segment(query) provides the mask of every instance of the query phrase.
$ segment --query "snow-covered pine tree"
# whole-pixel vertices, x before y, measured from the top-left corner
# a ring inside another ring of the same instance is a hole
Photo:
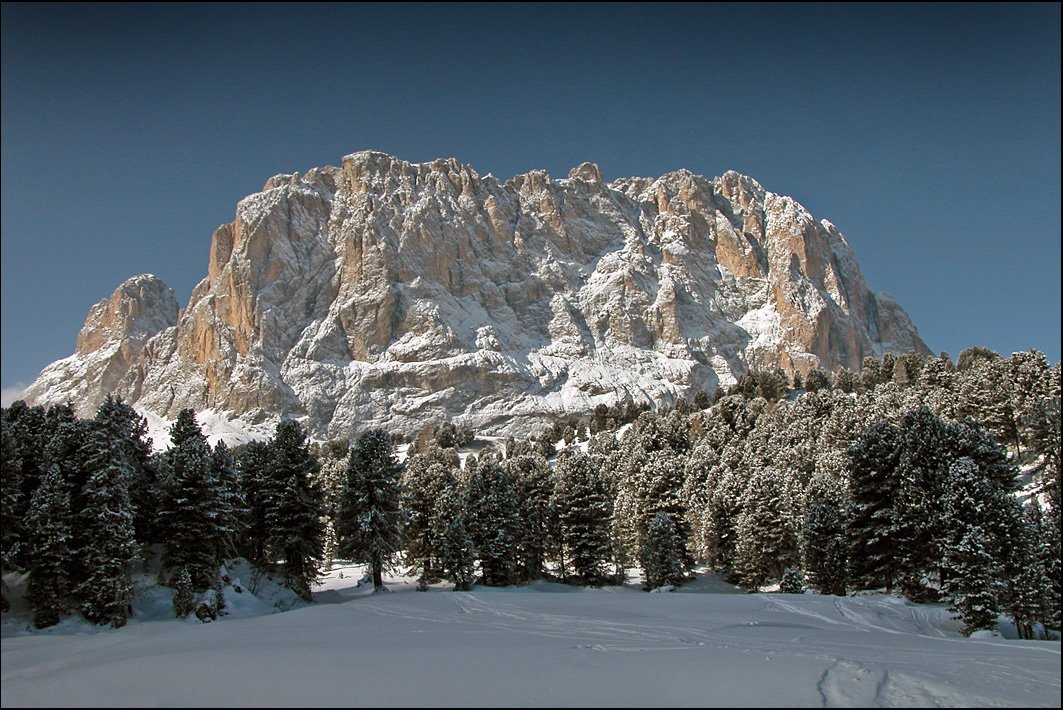
[[[10,539],[13,543],[9,548],[8,554],[10,569],[24,569],[26,565],[25,555],[28,551],[23,542],[25,538],[23,525],[33,492],[38,487],[44,466],[43,454],[46,443],[43,438],[46,428],[46,412],[42,406],[27,406],[24,401],[16,401],[3,413],[13,445],[12,451],[18,454],[11,456],[11,470],[5,464],[5,489],[9,480],[18,486],[17,494],[12,495],[10,502],[14,507],[13,514],[8,521]]]
[[[270,443],[261,441],[251,441],[243,447],[238,458],[239,483],[247,510],[244,520],[244,534],[238,545],[238,552],[258,568],[266,568],[269,564],[266,547],[269,536],[269,529],[267,525],[268,512],[280,493],[273,490],[273,484],[269,475],[269,468],[272,457]]]
[[[217,502],[217,516],[219,540],[219,558],[223,560],[239,557],[238,541],[243,537],[247,510],[237,471],[235,458],[224,441],[219,440],[211,455],[212,476],[218,487]]]
[[[1044,531],[1040,551],[1040,555],[1050,583],[1047,590],[1046,611],[1046,626],[1056,630],[1063,628],[1063,571],[1061,563],[1061,537],[1058,516],[1053,519],[1050,515],[1046,515],[1043,527]]]
[[[116,628],[123,626],[132,613],[133,586],[132,573],[137,556],[134,521],[134,511],[128,488],[132,475],[132,468],[126,458],[122,438],[124,434],[120,422],[105,418],[94,421],[84,445],[85,467],[90,472],[83,491],[85,506],[80,515],[85,538],[80,553],[86,574],[74,590],[84,617],[94,624],[109,624]]]
[[[548,551],[555,546],[552,536],[555,514],[553,507],[554,478],[550,467],[542,456],[535,454],[525,454],[504,460],[503,465],[514,482],[519,503],[520,526],[518,530],[516,581],[528,581],[540,578],[544,573]]]
[[[59,465],[51,464],[41,480],[41,484],[33,494],[27,518],[29,579],[27,598],[34,610],[33,622],[36,627],[43,628],[57,624],[68,609],[71,589],[70,568],[72,560],[72,517],[68,484]]]
[[[719,570],[730,578],[735,574],[738,540],[738,529],[746,486],[745,475],[733,469],[730,464],[721,462],[720,471],[715,477],[716,484],[703,515],[704,546],[710,553],[706,559],[713,568]]]
[[[390,440],[386,432],[380,429],[372,429],[362,434],[351,449],[348,466],[337,513],[337,553],[342,558],[368,564],[373,579],[374,589],[378,590],[383,587],[382,573],[393,568],[395,558],[402,546],[403,519],[400,482],[401,468],[392,456]]]
[[[332,567],[336,553],[336,512],[338,508],[343,479],[345,477],[350,450],[350,443],[345,439],[334,439],[322,445],[316,453],[321,466],[316,479],[323,493],[326,513],[325,526],[323,569],[328,570]]]
[[[487,586],[504,586],[514,583],[517,558],[517,536],[520,524],[519,505],[516,489],[510,476],[491,453],[485,453],[476,460],[468,474],[467,494],[468,498],[468,513],[465,523],[481,564],[482,582]]]
[[[79,420],[72,415],[68,418],[64,417],[60,422],[57,416],[53,421],[52,433],[45,450],[44,458],[48,467],[58,467],[69,496],[69,511],[71,523],[69,546],[71,554],[68,564],[67,575],[70,580],[83,579],[87,573],[83,565],[83,558],[79,551],[84,547],[85,539],[82,512],[85,506],[84,487],[90,472],[84,461],[86,439],[94,424],[91,420]]]
[[[171,587],[174,613],[179,618],[186,618],[195,608],[196,602],[191,575],[186,567],[182,567],[175,571],[172,576],[170,582]]]
[[[870,391],[877,387],[880,382],[881,376],[881,366],[879,361],[872,356],[864,357],[860,371],[861,389],[865,391]]]
[[[945,490],[938,502],[937,513],[944,520],[940,559],[934,562],[940,567],[941,587],[948,597],[951,607],[965,622],[965,634],[995,627],[997,615],[1003,608],[1006,572],[1004,558],[1013,552],[1004,548],[1022,541],[1010,539],[1005,508],[1015,503],[995,482],[987,470],[971,457],[961,455],[948,466]]]
[[[831,386],[831,380],[828,374],[823,370],[819,368],[812,368],[805,377],[805,383],[804,387],[806,391],[811,393],[823,390],[829,390]]]
[[[466,525],[467,498],[464,490],[456,486],[451,486],[443,490],[438,502],[437,513],[437,522],[440,527],[439,533],[441,558],[440,563],[444,574],[455,583],[455,591],[467,591],[472,587],[475,577],[475,561],[476,555],[472,540]]]
[[[973,418],[989,430],[997,441],[1019,454],[1021,447],[1018,424],[1020,413],[1014,409],[1014,390],[1010,376],[1008,362],[998,356],[994,358],[979,358],[960,374],[959,380],[957,413],[961,416]]]
[[[801,568],[792,566],[786,568],[783,572],[780,582],[780,592],[788,594],[802,594],[805,590],[805,576]]]
[[[705,513],[709,506],[720,470],[717,444],[703,436],[699,442],[691,451],[688,457],[681,496],[690,532],[689,550],[695,559],[708,560],[712,552],[707,533]]]
[[[684,567],[689,568],[694,561],[685,547],[690,534],[684,502],[684,473],[687,463],[687,448],[680,452],[672,445],[682,445],[685,429],[668,418],[662,419],[644,412],[622,443],[625,454],[614,509],[614,533],[623,547],[618,552],[621,559],[638,558],[650,522],[657,512],[666,512],[677,527],[683,546]]]
[[[935,598],[932,581],[938,576],[950,525],[955,527],[957,520],[964,519],[983,526],[983,531],[993,539],[1004,534],[1002,524],[993,523],[983,507],[997,500],[996,512],[1001,513],[1008,502],[1003,498],[1014,484],[1015,471],[1007,462],[1006,455],[991,439],[975,427],[945,423],[925,406],[920,406],[905,415],[901,423],[901,443],[897,471],[897,490],[895,498],[895,525],[892,537],[896,550],[902,591],[912,599]],[[973,479],[962,485],[981,486],[986,496],[973,496],[978,508],[974,511],[959,511],[951,521],[940,515],[941,506],[950,494],[949,487],[955,485],[957,475]],[[960,474],[950,471],[953,462],[966,456],[972,467]]]
[[[626,567],[637,562],[640,546],[645,533],[644,520],[647,527],[650,517],[644,511],[641,489],[645,488],[641,470],[648,456],[645,450],[633,440],[630,430],[623,440],[621,447],[607,464],[615,467],[613,474],[616,480],[611,535],[615,555],[621,567]]]
[[[880,421],[867,430],[848,451],[851,512],[849,517],[850,569],[852,580],[860,588],[892,587],[898,574],[895,552],[891,539],[895,524],[895,511],[894,498],[897,486],[896,469],[900,453],[901,431],[889,421]]]
[[[170,449],[174,450],[180,447],[186,440],[204,438],[196,417],[195,411],[190,408],[186,408],[179,411],[178,415],[169,430],[171,445]]]
[[[583,583],[599,585],[605,582],[607,565],[610,559],[611,502],[603,482],[590,457],[577,449],[569,449],[560,454],[554,474],[556,480],[553,495],[553,507],[556,511],[563,559],[562,568],[575,574]]]
[[[936,415],[945,419],[954,419],[957,405],[957,397],[954,389],[955,369],[953,363],[946,353],[942,353],[939,357],[930,357],[923,364],[917,387],[922,400]]]
[[[442,529],[437,521],[439,500],[444,490],[455,483],[452,469],[459,463],[453,449],[444,450],[432,441],[427,441],[422,451],[414,454],[407,459],[401,480],[404,516],[404,537],[407,561],[411,564],[411,572],[418,573],[421,589],[438,580],[443,574],[441,562]]]
[[[7,571],[16,569],[19,550],[24,533],[19,511],[21,507],[21,459],[17,444],[5,415],[0,422],[0,539],[0,569]],[[0,607],[5,612],[9,607],[9,601],[0,595]]]
[[[1019,639],[1034,639],[1034,624],[1038,622],[1050,623],[1049,604],[1052,584],[1045,566],[1042,547],[1044,543],[1044,523],[1040,505],[1033,501],[1025,507],[1022,517],[1014,521],[1016,525],[1010,536],[1010,544],[1004,571],[1005,587],[1001,595],[1003,610],[1014,622]]]
[[[853,394],[858,393],[862,385],[857,375],[850,370],[843,368],[835,372],[833,385],[835,390],[849,394]]]
[[[894,370],[896,363],[896,359],[892,353],[887,352],[881,357],[879,372],[880,384],[884,384],[888,382],[892,382],[894,377]]]
[[[1027,445],[1034,458],[1034,463],[1031,472],[1038,484],[1039,491],[1047,500],[1047,515],[1059,527],[1061,504],[1061,413],[1060,398],[1056,396],[1046,396],[1040,399],[1028,402],[1022,418],[1023,435]]]
[[[142,542],[162,542],[156,527],[159,511],[158,493],[159,489],[157,467],[151,450],[152,442],[148,435],[147,419],[119,398],[108,395],[97,411],[96,419],[106,418],[116,422],[116,427],[123,432],[122,448],[131,468],[130,494],[134,507],[134,523],[138,540]],[[74,416],[72,410],[68,416]]]
[[[264,526],[268,535],[265,546],[267,559],[274,564],[279,564],[286,586],[308,601],[312,598],[311,587],[317,578],[324,553],[325,515],[323,492],[313,481],[320,464],[310,451],[305,432],[296,421],[284,420],[278,424],[269,446],[270,459],[266,472],[268,480]]]
[[[643,576],[643,588],[648,591],[668,585],[678,586],[685,582],[684,543],[678,528],[668,513],[661,510],[655,514],[651,520],[644,536],[639,558]]]
[[[950,607],[964,623],[963,633],[968,636],[975,631],[995,628],[999,611],[1000,578],[1002,571],[990,552],[991,539],[982,526],[974,525],[967,528],[958,542],[947,549],[943,567],[948,571],[943,586],[950,600]]]
[[[1018,418],[1019,434],[1018,439],[1026,446],[1021,419],[1022,414],[1033,404],[1050,396],[1051,382],[1051,366],[1043,352],[1032,350],[1017,352],[1007,359],[1008,375],[1011,385],[1012,408]]]
[[[805,570],[811,584],[822,594],[845,596],[848,579],[849,549],[843,503],[839,498],[822,491],[814,491],[808,496],[802,539],[802,554]]]
[[[214,583],[222,560],[221,493],[220,486],[212,468],[210,447],[196,424],[194,410],[186,409],[181,411],[171,430],[174,445],[164,453],[166,489],[161,496],[159,522],[165,541],[163,564],[172,574],[184,567],[189,571],[195,591],[204,591]]]
[[[735,565],[742,585],[747,591],[755,591],[770,580],[779,580],[785,567],[796,565],[799,559],[798,520],[799,516],[783,473],[773,467],[764,467],[753,470],[743,498],[742,512],[738,521]]]

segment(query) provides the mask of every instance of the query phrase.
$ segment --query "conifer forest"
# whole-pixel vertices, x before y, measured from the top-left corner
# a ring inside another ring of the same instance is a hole
[[[31,407],[16,401],[2,416],[2,570],[24,574],[35,627],[45,628],[75,614],[94,624],[122,627],[132,614],[133,574],[151,561],[172,593],[174,616],[209,620],[225,614],[227,564],[240,558],[308,601],[315,581],[338,559],[363,564],[375,589],[389,571],[413,575],[422,589],[445,580],[457,591],[546,580],[597,587],[619,584],[636,570],[646,591],[681,587],[706,568],[750,592],[774,590],[844,596],[868,589],[896,593],[915,602],[944,602],[967,634],[994,628],[1001,614],[1011,619],[1020,638],[1038,638],[1060,629],[1060,367],[1035,350],[1004,356],[976,347],[958,357],[885,356],[865,360],[861,373],[812,371],[792,379],[781,371],[750,372],[733,385],[654,409],[625,404],[550,423],[544,431],[518,439],[484,438],[450,422],[425,427],[413,440],[377,428],[351,432],[350,439],[312,442],[297,421],[280,421],[271,439],[233,447],[210,445],[189,408],[171,425],[169,447],[153,451],[144,417],[120,400],[109,397],[91,419],[79,419],[71,406]]]

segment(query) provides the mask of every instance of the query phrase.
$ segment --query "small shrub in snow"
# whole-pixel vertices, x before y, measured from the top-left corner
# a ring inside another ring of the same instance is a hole
[[[791,594],[801,594],[805,592],[804,575],[801,569],[794,567],[787,567],[782,576],[780,583],[780,592]]]
[[[173,606],[175,615],[179,618],[186,618],[195,608],[195,602],[193,592],[191,576],[187,568],[182,567],[173,577],[170,582],[173,592]]]

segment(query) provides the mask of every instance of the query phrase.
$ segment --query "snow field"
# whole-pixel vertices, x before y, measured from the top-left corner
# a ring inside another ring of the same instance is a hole
[[[174,619],[158,593],[137,595],[137,616],[121,630],[92,627],[72,618],[48,632],[21,632],[11,613],[5,616],[2,656],[2,706],[351,706],[549,706],[1002,707],[1060,707],[1060,643],[1015,640],[989,635],[965,639],[945,608],[882,595],[834,597],[816,595],[742,594],[709,573],[674,594],[644,594],[634,581],[622,587],[591,589],[541,582],[525,586],[454,592],[445,583],[418,594],[411,578],[388,578],[389,593],[372,593],[371,586],[357,586],[364,570],[354,565],[335,567],[315,590],[317,603],[265,615],[269,604],[226,589],[234,613],[210,624]],[[282,593],[265,581],[259,591],[274,602]]]

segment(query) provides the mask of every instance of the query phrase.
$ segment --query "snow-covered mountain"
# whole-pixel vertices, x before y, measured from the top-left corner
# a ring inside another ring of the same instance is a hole
[[[282,416],[304,417],[309,430],[318,437],[344,436],[373,425],[408,433],[448,418],[480,430],[523,432],[557,415],[590,411],[597,403],[665,401],[732,382],[753,367],[781,367],[789,372],[841,366],[857,369],[865,355],[928,350],[905,312],[893,298],[869,291],[846,239],[830,222],[816,221],[802,205],[732,171],[711,180],[682,170],[654,178],[624,178],[607,184],[597,166],[585,162],[560,180],[536,170],[503,182],[450,158],[415,165],[375,151],[347,155],[340,166],[272,177],[261,191],[238,202],[235,220],[214,231],[206,278],[195,287],[187,307],[179,312],[172,291],[154,276],[136,276],[91,310],[72,356],[48,366],[26,392],[30,401],[47,404],[73,400],[86,415],[112,390],[147,412],[172,419],[181,408],[212,409],[254,423]]]

